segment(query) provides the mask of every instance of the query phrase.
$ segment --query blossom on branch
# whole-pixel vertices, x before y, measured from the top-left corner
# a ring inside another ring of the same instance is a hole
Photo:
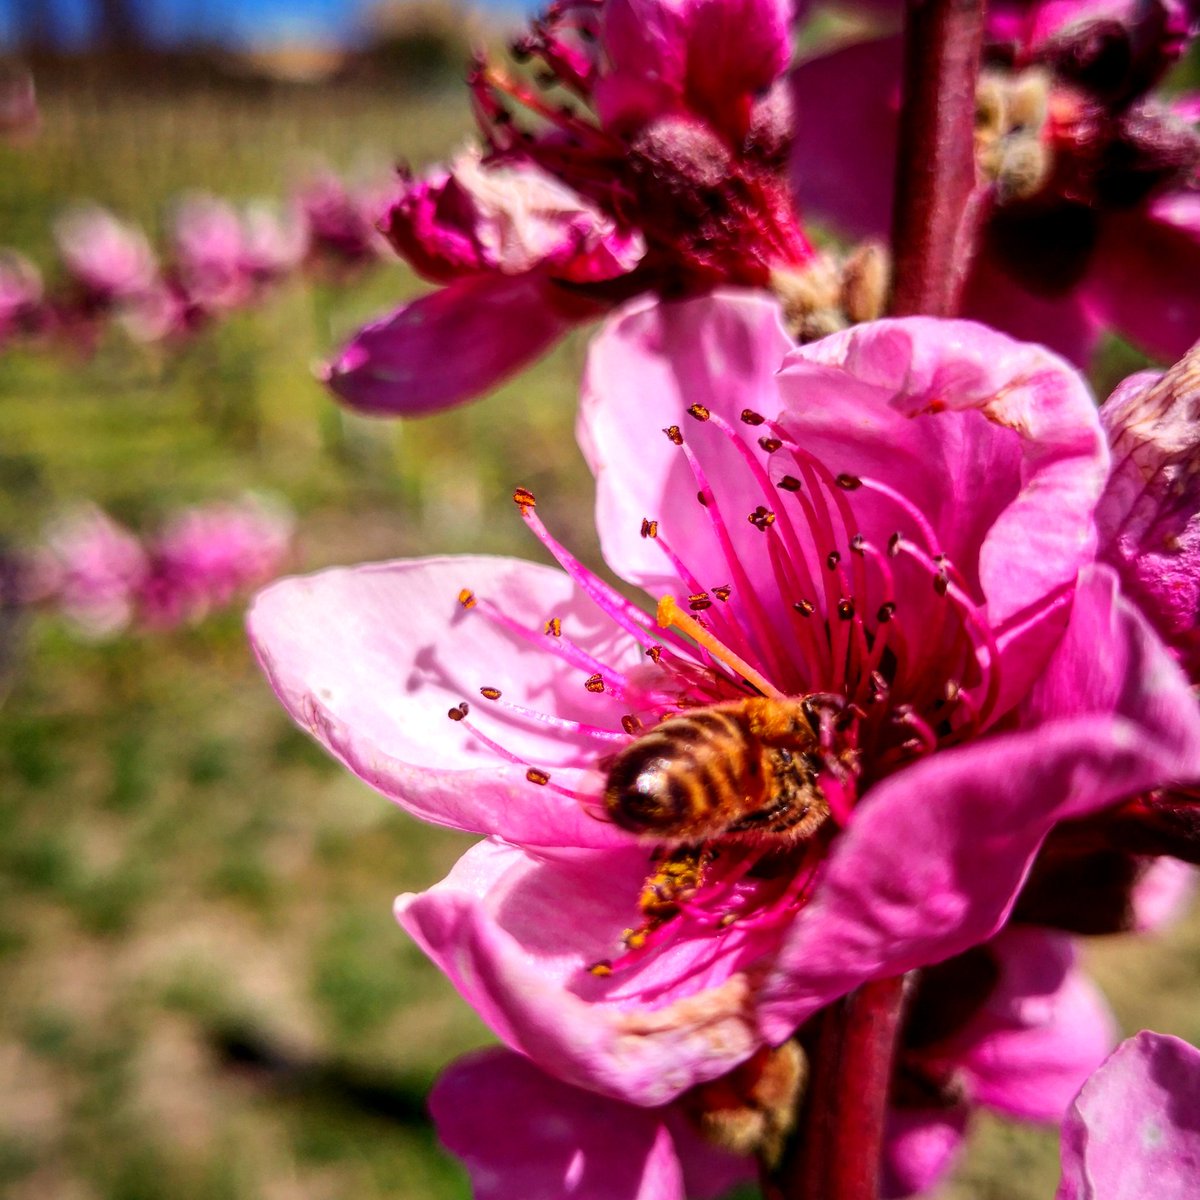
[[[791,352],[775,303],[738,292],[679,304],[633,304],[592,343],[579,436],[598,485],[598,525],[608,565],[658,603],[656,620],[590,572],[551,536],[530,493],[514,494],[523,518],[564,572],[504,559],[442,558],[338,570],[279,583],[256,599],[249,632],[272,683],[291,715],[357,774],[421,818],[488,835],[432,890],[399,898],[397,918],[507,1044],[566,1082],[642,1105],[662,1105],[786,1039],[819,1009],[864,983],[944,960],[992,937],[1005,920],[1040,844],[1055,823],[1200,773],[1200,719],[1184,674],[1096,556],[1095,508],[1108,476],[1109,452],[1087,387],[1059,358],[974,324],[918,318],[865,325]]]

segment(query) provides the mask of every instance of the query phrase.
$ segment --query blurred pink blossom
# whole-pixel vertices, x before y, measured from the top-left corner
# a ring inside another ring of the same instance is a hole
[[[150,292],[157,283],[158,271],[155,256],[144,234],[133,225],[122,222],[111,213],[96,205],[80,205],[64,214],[55,222],[55,235],[64,268],[80,293],[79,301],[87,314],[139,298]]]
[[[14,250],[0,249],[0,348],[21,335],[36,331],[44,322],[43,286],[40,274],[32,262]]]
[[[399,898],[397,918],[507,1044],[569,1083],[645,1105],[660,1105],[786,1038],[815,1011],[863,983],[943,960],[991,937],[1003,923],[1040,844],[1053,825],[1176,779],[1200,777],[1200,719],[1184,675],[1096,556],[1095,509],[1109,471],[1108,449],[1087,387],[1060,359],[972,323],[916,318],[863,325],[792,352],[774,303],[740,292],[678,304],[632,304],[591,344],[579,438],[598,483],[597,524],[608,565],[660,602],[658,623],[583,567],[544,527],[532,496],[515,494],[523,518],[566,573],[504,559],[450,558],[368,566],[279,583],[260,596],[250,614],[250,636],[275,689],[293,716],[357,774],[420,817],[487,835],[429,892]],[[795,841],[754,835],[772,812],[746,813],[744,837],[727,828],[673,835],[675,809],[633,789],[615,808],[601,799],[613,758],[669,713],[760,695],[808,700],[820,747],[805,752],[824,805],[815,834]]]
[[[377,259],[386,248],[377,226],[384,210],[384,198],[380,190],[372,187],[353,187],[332,173],[326,171],[307,180],[296,193],[296,203],[309,232],[309,254],[318,265],[323,265],[337,274],[357,269]]]
[[[138,591],[147,576],[150,561],[139,539],[94,505],[84,505],[53,523],[33,558],[30,581],[31,601],[50,601],[84,636],[97,639],[113,636],[126,628],[134,619]]]

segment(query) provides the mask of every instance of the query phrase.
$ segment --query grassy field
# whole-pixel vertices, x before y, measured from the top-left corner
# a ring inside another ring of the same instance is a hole
[[[435,1147],[422,1098],[441,1065],[489,1035],[397,929],[389,913],[392,896],[440,878],[467,839],[417,825],[342,771],[290,725],[251,662],[236,613],[188,630],[84,646],[47,616],[31,620],[0,722],[0,1195],[18,1200],[318,1200],[468,1196],[462,1171]],[[16,352],[0,359],[0,538],[26,545],[61,504],[92,498],[132,525],[147,526],[173,506],[265,487],[284,495],[300,514],[299,568],[436,551],[538,552],[508,501],[514,483],[532,487],[562,540],[594,560],[589,481],[571,436],[581,338],[481,404],[409,426],[370,424],[340,415],[311,377],[310,366],[359,321],[417,286],[399,267],[387,267],[343,292],[297,286],[169,356],[111,337],[88,362]],[[236,198],[277,194],[317,159],[344,171],[442,155],[467,133],[467,106],[460,90],[414,97],[356,92],[188,93],[165,100],[108,88],[46,93],[44,133],[28,146],[0,148],[0,239],[48,262],[50,218],[67,200],[86,196],[155,227],[172,195],[196,187]],[[1194,923],[1132,947],[1098,946],[1092,957],[1127,1028],[1149,1025],[1200,1039],[1195,997],[1200,931]],[[1054,1140],[992,1124],[984,1127],[976,1163],[943,1194],[956,1200],[1032,1200],[1053,1194]]]

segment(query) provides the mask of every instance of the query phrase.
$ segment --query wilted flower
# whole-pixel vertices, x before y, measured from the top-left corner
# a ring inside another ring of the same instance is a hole
[[[512,48],[519,60],[536,60],[542,83],[558,86],[569,99],[552,98],[500,67],[481,59],[471,75],[473,97],[484,145],[483,158],[469,154],[421,179],[405,178],[382,227],[395,247],[420,274],[447,287],[416,299],[363,331],[328,368],[330,387],[356,408],[407,414],[431,411],[476,396],[543,351],[569,327],[641,292],[676,298],[728,283],[787,291],[837,324],[841,298],[829,267],[813,251],[794,210],[785,168],[792,121],[783,74],[792,54],[787,0],[569,0],[552,6]]]
[[[1102,328],[1113,328],[1157,356],[1176,359],[1200,333],[1200,194],[1196,190],[1200,148],[1193,105],[1168,102],[1151,91],[1187,41],[1187,11],[1175,0],[1107,4],[1086,0],[1040,0],[989,7],[988,43],[979,91],[976,133],[977,165],[991,205],[963,297],[963,312],[1019,336],[1043,342],[1078,362],[1086,361]],[[792,174],[800,203],[855,236],[887,230],[894,182],[901,51],[899,38],[856,44],[802,64],[794,73],[797,118]]]
[[[565,1081],[642,1104],[660,1105],[788,1038],[812,1013],[861,984],[945,959],[991,937],[1003,922],[1038,846],[1055,822],[1200,771],[1200,715],[1177,665],[1095,557],[1094,509],[1108,473],[1108,451],[1087,388],[1058,358],[970,323],[913,319],[864,325],[791,353],[773,302],[744,294],[680,304],[632,306],[592,344],[579,437],[599,485],[598,524],[608,564],[658,600],[657,620],[619,596],[552,539],[527,491],[515,495],[522,517],[567,573],[498,558],[435,559],[338,571],[278,584],[258,598],[249,621],[256,650],[287,709],[355,772],[420,817],[488,835],[432,890],[398,901],[398,919],[504,1040]]]

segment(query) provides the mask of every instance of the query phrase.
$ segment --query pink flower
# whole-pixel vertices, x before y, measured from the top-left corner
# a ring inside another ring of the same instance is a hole
[[[157,266],[153,252],[144,234],[134,226],[122,222],[106,210],[93,204],[73,208],[55,223],[55,235],[64,267],[81,294],[80,303],[88,313],[140,298],[152,290],[157,280]]]
[[[760,287],[809,270],[815,257],[793,207],[785,170],[791,116],[781,78],[792,53],[787,0],[573,0],[553,6],[513,48],[519,59],[534,58],[574,102],[547,99],[484,60],[473,71],[472,90],[485,148],[484,156],[467,155],[419,180],[405,179],[383,225],[392,243],[420,274],[447,287],[420,297],[360,332],[327,369],[326,380],[343,400],[367,411],[409,414],[433,411],[475,397],[536,357],[573,325],[641,292],[673,297],[704,292],[725,282]]]
[[[503,1040],[566,1082],[645,1105],[660,1105],[788,1037],[815,1011],[863,983],[943,960],[993,936],[1005,919],[1039,845],[1056,821],[1107,807],[1163,782],[1200,775],[1200,715],[1177,665],[1095,556],[1094,510],[1108,474],[1108,450],[1085,385],[1055,356],[970,323],[914,319],[867,324],[791,352],[774,304],[760,296],[733,294],[677,305],[633,304],[592,343],[580,423],[581,444],[597,478],[601,548],[616,573],[659,600],[658,621],[623,599],[553,540],[528,493],[515,495],[525,521],[567,573],[496,558],[436,559],[337,571],[278,584],[258,598],[249,620],[256,651],[287,709],[352,770],[420,817],[488,835],[431,891],[398,900],[398,919]],[[661,754],[678,763],[693,726],[649,733],[666,718],[719,705],[710,727],[735,712],[746,738],[771,738],[769,721],[791,722],[789,758],[763,760],[788,783],[731,813],[688,804],[670,769],[637,770]]]
[[[133,619],[136,593],[146,577],[149,563],[139,539],[91,504],[75,510],[52,525],[34,556],[30,600],[51,602],[78,629],[89,638],[110,637],[126,628]]]
[[[309,229],[303,212],[296,206],[283,213],[268,202],[259,200],[248,203],[242,215],[242,267],[255,285],[260,286],[281,280],[300,266],[309,250]]]
[[[289,514],[279,506],[250,495],[235,503],[215,504],[189,509],[176,515],[150,546],[151,566],[139,591],[139,617],[147,624],[159,628],[202,619],[209,611],[227,606],[237,593],[270,580],[281,569],[290,548],[293,525]]]
[[[1036,929],[1011,925],[993,941],[920,973],[901,1039],[885,1160],[885,1196],[900,1197],[927,1191],[950,1168],[962,1147],[963,1135],[973,1111],[982,1107],[1019,1120],[1056,1124],[1086,1079],[1116,1044],[1116,1024],[1098,990],[1076,967],[1072,938]]]
[[[245,236],[240,215],[231,204],[214,196],[196,193],[185,197],[177,207],[172,228],[171,247],[174,271],[181,290],[188,301],[208,313],[231,310],[247,303],[251,297],[252,283],[244,267],[246,255]]]
[[[1155,97],[1150,90],[1187,41],[1183,9],[1177,3],[1083,3],[1048,0],[1003,6],[990,12],[989,42],[981,85],[977,155],[991,207],[964,294],[963,312],[1019,336],[1043,342],[1078,362],[1086,362],[1102,329],[1112,328],[1157,356],[1176,359],[1200,333],[1200,196],[1195,192],[1200,146],[1193,116]],[[854,45],[804,63],[793,73],[797,117],[792,177],[801,204],[854,236],[888,229],[899,100],[900,42],[895,38]]]
[[[383,199],[372,189],[353,190],[332,173],[325,172],[308,180],[297,193],[296,202],[309,231],[309,251],[313,260],[338,274],[359,269],[377,258],[384,247],[375,225],[383,210]]]
[[[1102,1067],[1086,1083],[1066,1116],[1062,1137],[1062,1177],[1056,1200],[1121,1200],[1150,1197],[1179,1200],[1195,1195],[1200,1177],[1200,1050],[1177,1038],[1144,1031],[1122,1043]]]

